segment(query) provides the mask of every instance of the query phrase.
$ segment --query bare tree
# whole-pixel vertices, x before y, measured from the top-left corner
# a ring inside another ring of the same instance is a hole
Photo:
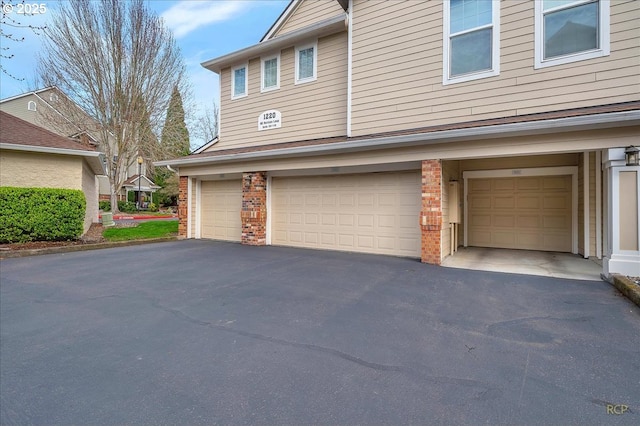
[[[102,149],[107,159],[112,209],[117,212],[117,195],[127,177],[127,170],[139,155],[149,158],[158,156],[157,138],[173,88],[184,87],[184,63],[173,37],[160,18],[147,8],[143,0],[120,1],[116,0],[71,0],[62,3],[45,32],[42,55],[39,59],[38,71],[41,79],[48,85],[57,87],[66,94],[85,112],[93,118],[76,124],[89,134],[98,134]],[[74,120],[74,114],[70,114],[69,119]]]
[[[204,109],[203,113],[196,118],[193,127],[195,136],[199,139],[206,143],[212,140],[218,135],[219,127],[219,108],[214,99],[211,108],[207,107]]]
[[[26,1],[14,2],[1,0],[0,4],[2,12],[0,20],[0,72],[15,80],[24,81],[25,77],[18,77],[12,74],[3,66],[2,62],[13,58],[15,54],[11,53],[11,44],[25,41],[25,37],[14,33],[25,29],[31,30],[35,35],[40,35],[45,28],[44,26],[39,26],[26,23],[29,18],[38,15],[47,13],[47,8],[45,3],[27,3]]]

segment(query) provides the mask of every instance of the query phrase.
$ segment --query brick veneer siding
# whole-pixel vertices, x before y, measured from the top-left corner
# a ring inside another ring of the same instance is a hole
[[[266,198],[266,172],[249,172],[243,173],[242,184],[242,208],[241,213],[242,231],[241,240],[242,244],[259,246],[266,245],[266,223],[267,217]]]
[[[442,165],[441,160],[422,160],[422,203],[420,223],[421,231],[421,261],[425,263],[440,265],[441,261],[441,238],[442,216],[442,191],[441,187],[442,173]]]
[[[179,237],[185,238],[187,237],[188,211],[188,176],[181,176],[179,179],[178,211],[179,222],[178,233]]]

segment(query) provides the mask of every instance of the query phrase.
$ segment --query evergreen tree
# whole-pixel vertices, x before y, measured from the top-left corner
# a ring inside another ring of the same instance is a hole
[[[174,158],[190,154],[190,147],[189,132],[185,123],[185,116],[181,94],[176,85],[172,93],[168,107],[165,121],[161,136],[161,151],[169,158]]]

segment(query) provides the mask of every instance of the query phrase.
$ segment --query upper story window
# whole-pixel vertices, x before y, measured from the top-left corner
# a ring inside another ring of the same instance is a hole
[[[443,3],[444,29],[444,38],[443,43],[444,61],[443,84],[448,84],[499,75],[499,41],[500,37],[499,12],[499,1],[493,0],[451,0]]]
[[[28,101],[27,109],[30,111],[36,111],[37,108],[36,103],[35,101]]]
[[[302,46],[296,46],[295,51],[295,84],[303,83],[316,80],[317,76],[317,41],[311,44]]]
[[[248,63],[240,66],[234,67],[231,70],[231,98],[234,99],[243,97],[248,94]]]
[[[266,57],[261,59],[261,91],[263,92],[278,89],[280,82],[279,72],[280,64],[280,54],[268,57]]]
[[[609,0],[543,0],[535,2],[535,67],[539,68],[567,63],[609,55]]]

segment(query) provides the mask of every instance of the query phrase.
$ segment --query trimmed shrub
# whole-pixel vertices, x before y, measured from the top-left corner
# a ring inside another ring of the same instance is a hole
[[[110,201],[106,201],[102,200],[104,201],[99,201],[99,209],[103,211],[111,211],[111,205]]]
[[[127,201],[135,204],[136,200],[136,192],[130,191],[131,192],[127,192]]]
[[[131,213],[136,211],[136,206],[135,202],[132,202],[118,201],[118,209],[120,212]]]
[[[157,212],[158,210],[158,208],[155,203],[151,202],[148,206],[148,210],[152,212]]]
[[[11,243],[37,241],[57,241],[78,239],[82,235],[86,205],[84,193],[79,190],[44,188],[30,188],[0,187],[0,243]]]

